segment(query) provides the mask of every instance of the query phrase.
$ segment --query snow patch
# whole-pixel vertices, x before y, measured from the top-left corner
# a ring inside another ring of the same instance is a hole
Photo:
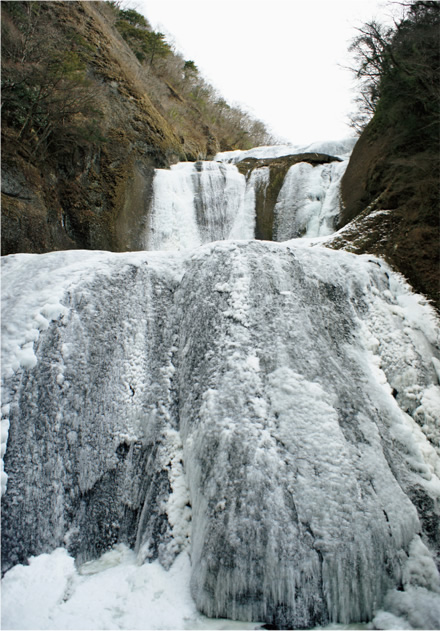
[[[2,608],[1,617],[3,629],[63,629],[67,630],[118,629],[144,630],[191,629],[254,629],[256,623],[246,623],[227,620],[211,620],[198,613],[190,593],[190,560],[187,552],[182,552],[167,572],[157,561],[139,567],[134,553],[121,543],[96,560],[83,564],[79,569],[75,569],[74,559],[68,555],[64,549],[56,549],[52,553],[30,558],[28,566],[17,565],[6,573],[2,581]]]

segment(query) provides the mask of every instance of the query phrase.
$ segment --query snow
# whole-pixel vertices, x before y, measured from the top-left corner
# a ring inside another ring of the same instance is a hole
[[[29,560],[29,566],[18,565],[8,572],[2,582],[2,629],[9,629],[223,629],[253,629],[255,624],[221,620],[211,621],[198,612],[191,597],[189,588],[190,560],[187,552],[181,552],[168,572],[156,561],[150,564],[138,565],[134,552],[123,545],[118,545],[97,560],[85,564],[76,570],[74,560],[64,549],[58,548],[50,554],[43,554]]]
[[[255,629],[260,623],[207,618],[198,612],[191,597],[189,587],[191,564],[187,551],[181,553],[170,570],[166,571],[157,561],[141,566],[137,564],[134,553],[121,543],[98,559],[76,568],[72,557],[61,547],[51,553],[29,558],[29,566],[17,565],[6,574],[2,582],[2,608],[1,621],[3,629],[203,629]],[[437,628],[439,600],[425,588],[409,588],[403,592],[393,592],[388,599],[387,603],[391,611],[379,610],[374,619],[375,629],[390,629]],[[332,624],[321,629],[369,628],[363,624],[341,625]],[[414,601],[419,603],[418,609],[424,609],[427,613],[422,620],[418,620]],[[430,627],[425,625],[429,617],[433,623]],[[408,621],[408,613],[413,625]]]
[[[404,567],[403,582],[403,587],[402,591],[390,590],[387,594],[384,602],[387,611],[379,610],[373,621],[375,628],[386,629],[437,629],[440,618],[440,583],[439,574],[431,555],[419,537],[415,537],[410,545],[408,559]]]
[[[325,249],[325,238],[337,205],[338,184],[345,162],[314,168],[300,163],[288,174],[277,204],[283,242],[253,242],[255,190],[267,187],[269,169],[256,169],[247,182],[232,163],[185,164],[156,172],[149,247],[160,251],[117,253],[81,251],[3,257],[2,344],[2,450],[10,480],[4,473],[3,537],[2,628],[124,629],[255,628],[259,620],[273,622],[282,628],[305,628],[372,623],[377,628],[434,628],[440,617],[440,580],[435,563],[440,487],[440,338],[438,318],[431,306],[379,258]],[[293,196],[298,202],[295,216],[305,233],[318,239],[296,239],[287,219]],[[350,143],[332,147],[342,155]]]
[[[270,158],[274,158],[303,153],[323,153],[341,158],[347,158],[351,153],[357,140],[355,137],[349,137],[345,139],[333,141],[319,141],[305,145],[280,145],[257,147],[246,151],[238,150],[218,153],[214,158],[216,161],[234,163],[249,158],[255,158],[259,159]]]

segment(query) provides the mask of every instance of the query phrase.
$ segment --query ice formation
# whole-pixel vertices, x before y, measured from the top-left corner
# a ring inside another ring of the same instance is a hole
[[[256,194],[262,188],[267,187],[270,177],[270,167],[254,168],[246,179],[239,171],[235,164],[248,157],[277,157],[292,153],[293,147],[264,147],[248,152],[228,152],[217,155],[216,161],[202,161],[194,163],[179,163],[168,169],[156,169],[153,185],[153,199],[144,236],[145,250],[172,250],[193,248],[212,241],[232,239],[253,239],[255,234]],[[289,169],[278,197],[275,209],[273,240],[282,241],[298,237],[326,236],[333,233],[339,212],[339,185],[348,163],[349,152],[353,144],[353,138],[339,143],[317,143],[300,149],[302,153],[313,153],[331,150],[344,153],[338,159],[327,164],[313,166],[305,162],[296,163]]]
[[[217,240],[232,238],[252,239],[254,235],[255,213],[255,201],[253,179],[247,187],[245,177],[241,175],[235,166],[216,162],[201,161],[196,163],[181,163],[172,166],[170,170],[162,169],[156,170],[153,186],[153,199],[150,222],[145,235],[145,247],[149,250],[167,250],[186,249]]]
[[[341,162],[333,162],[329,164],[313,166],[303,162],[291,166],[285,178],[274,209],[275,221],[273,238],[278,242],[300,237],[314,237],[327,236],[334,233],[339,213],[339,193],[340,181],[348,164],[346,160]]]
[[[149,247],[168,251],[111,254],[104,252],[57,252],[41,255],[14,255],[3,258],[3,400],[6,490],[3,500],[3,565],[7,598],[18,598],[28,572],[19,565],[37,554],[28,571],[59,562],[67,586],[46,620],[74,620],[61,615],[82,585],[66,553],[52,551],[63,546],[74,558],[83,577],[100,563],[96,558],[112,548],[135,556],[137,563],[158,562],[172,573],[191,555],[191,594],[199,610],[209,617],[268,622],[282,628],[310,628],[317,625],[375,620],[381,629],[402,619],[409,628],[433,628],[440,617],[440,584],[438,571],[440,482],[439,327],[433,309],[378,258],[309,247],[306,239],[274,243],[252,240],[255,186],[265,186],[267,170],[256,170],[247,182],[230,163],[180,165],[157,174]],[[326,166],[319,171],[301,167],[288,174],[277,203],[285,208],[292,189],[311,194],[321,186],[334,201],[338,194]],[[127,570],[131,587],[136,590],[134,570]],[[4,628],[17,628],[10,612]],[[297,184],[300,171],[306,184]],[[147,585],[147,573],[138,582]]]
[[[246,151],[238,150],[218,153],[215,157],[216,161],[231,163],[235,163],[248,158],[276,158],[290,155],[308,153],[323,153],[342,158],[348,158],[352,151],[357,139],[354,137],[348,137],[344,139],[335,141],[319,141],[304,145],[280,145],[256,147]]]

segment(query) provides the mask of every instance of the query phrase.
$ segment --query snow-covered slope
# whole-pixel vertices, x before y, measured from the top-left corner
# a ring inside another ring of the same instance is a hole
[[[157,559],[172,575],[190,573],[191,593],[199,610],[207,616],[270,622],[282,628],[305,628],[330,622],[348,623],[376,618],[382,626],[403,615],[405,624],[431,629],[440,615],[440,585],[435,563],[439,550],[438,527],[440,493],[439,442],[439,329],[433,310],[378,259],[304,246],[302,240],[283,243],[221,241],[185,251],[114,254],[99,252],[60,252],[43,255],[16,255],[3,258],[3,409],[9,434],[5,459],[8,482],[2,510],[3,569],[61,546],[77,557],[81,579],[63,555],[42,557],[28,568],[15,567],[6,574],[3,628],[17,628],[33,608],[31,595],[21,617],[14,606],[26,583],[41,591],[34,579],[38,563],[44,576],[56,564],[63,589],[56,601],[46,593],[37,610],[42,628],[53,628],[56,619],[75,629],[91,620],[79,607],[90,561],[118,543],[133,547],[138,563]],[[134,628],[152,628],[148,611],[155,611],[147,570],[135,570],[121,551],[121,600],[107,624],[118,626],[117,617]],[[139,587],[147,603],[136,620],[128,610]],[[171,618],[152,617],[169,629]],[[111,576],[103,573],[101,586],[104,590]],[[193,615],[190,608],[176,622]],[[191,570],[182,555],[190,554]],[[157,597],[165,604],[164,587]]]

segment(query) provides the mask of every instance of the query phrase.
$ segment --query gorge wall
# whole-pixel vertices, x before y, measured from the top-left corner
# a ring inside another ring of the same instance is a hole
[[[15,252],[38,252],[82,247],[115,250],[136,249],[138,245],[131,231],[141,217],[141,210],[148,201],[154,167],[165,165],[172,160],[185,155],[185,148],[169,124],[152,103],[142,82],[137,76],[140,67],[135,57],[112,26],[104,2],[47,3],[44,23],[55,31],[56,36],[68,46],[67,32],[72,31],[83,40],[88,52],[87,76],[99,98],[100,133],[105,140],[99,145],[78,140],[72,147],[65,138],[65,145],[56,156],[35,156],[26,142],[18,137],[17,129],[3,125],[2,176],[2,249],[4,254]],[[15,36],[13,14],[3,5],[2,29],[11,31],[5,45]]]
[[[2,120],[2,253],[41,252],[78,248],[124,251],[140,249],[139,229],[149,205],[154,168],[165,167],[177,161],[212,158],[217,151],[244,147],[235,137],[242,137],[244,143],[254,136],[244,125],[253,126],[225,104],[225,114],[217,112],[212,98],[202,99],[189,91],[192,85],[200,91],[210,92],[201,79],[179,79],[179,71],[172,69],[187,91],[186,96],[169,82],[165,66],[143,66],[116,27],[121,12],[108,2],[11,2],[2,5],[2,57],[4,106]],[[48,130],[53,127],[52,138],[43,152],[45,128],[22,130],[27,117],[43,106],[33,96],[37,91],[48,92],[46,109],[41,113]],[[63,107],[79,110],[71,120],[66,113],[66,121],[56,119]],[[172,64],[184,66],[184,60],[170,54]],[[90,105],[82,111],[78,102],[82,99]],[[57,101],[54,110],[50,109],[50,99]],[[206,118],[216,119],[209,126]],[[17,89],[24,82],[25,91]],[[20,118],[20,110],[27,108]],[[32,53],[29,58],[29,40]]]
[[[352,160],[342,182],[341,193],[344,206],[339,224],[342,229],[334,242],[334,247],[345,247],[355,252],[376,252],[407,277],[414,287],[428,296],[439,309],[440,305],[439,252],[440,233],[439,210],[440,171],[439,77],[440,73],[440,5],[436,2],[416,2],[410,3],[391,29],[374,22],[368,23],[361,28],[351,47],[356,59],[356,75],[359,81],[361,113],[367,114],[368,125],[362,124],[363,132],[353,153]]]
[[[415,289],[426,294],[440,310],[440,232],[439,211],[440,165],[438,146],[406,151],[396,149],[394,129],[389,127],[387,133],[379,134],[375,129],[374,119],[360,137],[354,149],[347,169],[341,183],[342,209],[337,228],[343,228],[328,245],[359,253],[370,252],[382,256],[408,279]]]

